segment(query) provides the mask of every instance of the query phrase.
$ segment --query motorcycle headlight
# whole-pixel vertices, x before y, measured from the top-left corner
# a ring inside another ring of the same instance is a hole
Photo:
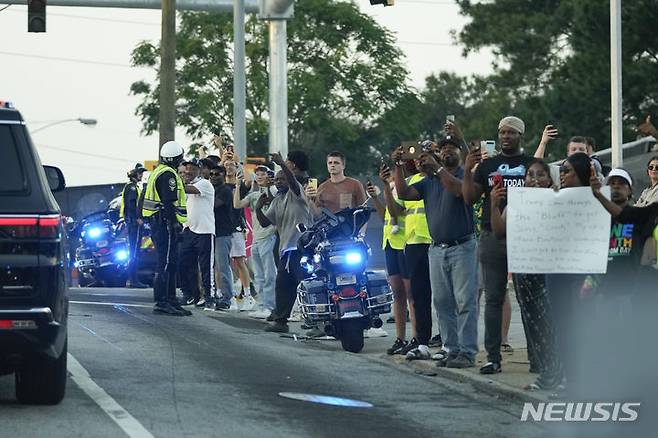
[[[103,231],[103,229],[96,227],[92,228],[91,228],[85,233],[91,238],[96,238],[100,237]]]
[[[332,256],[328,259],[332,265],[340,265],[344,264],[351,265],[358,265],[364,262],[364,257],[362,253],[358,251],[352,251],[341,254]]]
[[[118,261],[123,261],[128,260],[129,256],[129,251],[125,249],[121,249],[117,251],[115,256]]]

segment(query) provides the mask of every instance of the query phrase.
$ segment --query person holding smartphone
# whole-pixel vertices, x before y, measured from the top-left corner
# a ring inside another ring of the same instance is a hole
[[[484,194],[484,200],[479,252],[479,258],[482,266],[485,288],[485,347],[489,361],[479,370],[483,375],[502,372],[501,361],[503,306],[507,290],[508,275],[507,264],[506,243],[504,239],[498,239],[492,232],[490,216],[490,194],[496,179],[501,179],[502,188],[524,186],[527,167],[533,158],[520,151],[526,124],[518,117],[509,116],[500,120],[498,127],[498,140],[501,151],[498,155],[483,161],[481,148],[473,148],[468,154],[465,161],[462,191],[464,201],[472,205]]]

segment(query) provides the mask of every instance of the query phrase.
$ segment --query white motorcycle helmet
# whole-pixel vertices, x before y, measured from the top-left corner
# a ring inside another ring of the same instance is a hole
[[[160,159],[162,163],[170,166],[175,168],[182,162],[184,153],[184,149],[175,141],[168,141],[161,146],[160,153]]]

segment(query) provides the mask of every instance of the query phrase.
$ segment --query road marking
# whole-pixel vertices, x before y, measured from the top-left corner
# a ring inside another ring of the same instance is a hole
[[[136,304],[119,303],[109,302],[104,302],[82,301],[74,301],[70,300],[69,303],[76,304],[102,305],[109,306],[116,306],[133,307],[148,308],[152,308],[153,306],[152,305]]]
[[[71,374],[71,378],[112,420],[131,438],[155,438],[146,428],[122,407],[117,402],[92,380],[87,370],[69,353],[68,356],[68,370]]]

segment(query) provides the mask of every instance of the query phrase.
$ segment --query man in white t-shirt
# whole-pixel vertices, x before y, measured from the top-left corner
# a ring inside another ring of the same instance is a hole
[[[214,206],[214,188],[208,180],[200,177],[200,163],[195,158],[183,163],[185,167],[185,172],[187,219],[181,236],[182,240],[180,251],[180,268],[181,282],[184,298],[184,305],[201,305],[205,302],[212,302],[211,298],[215,293],[214,268],[214,237],[215,229]],[[201,299],[198,280],[198,269],[200,269],[204,295]]]

